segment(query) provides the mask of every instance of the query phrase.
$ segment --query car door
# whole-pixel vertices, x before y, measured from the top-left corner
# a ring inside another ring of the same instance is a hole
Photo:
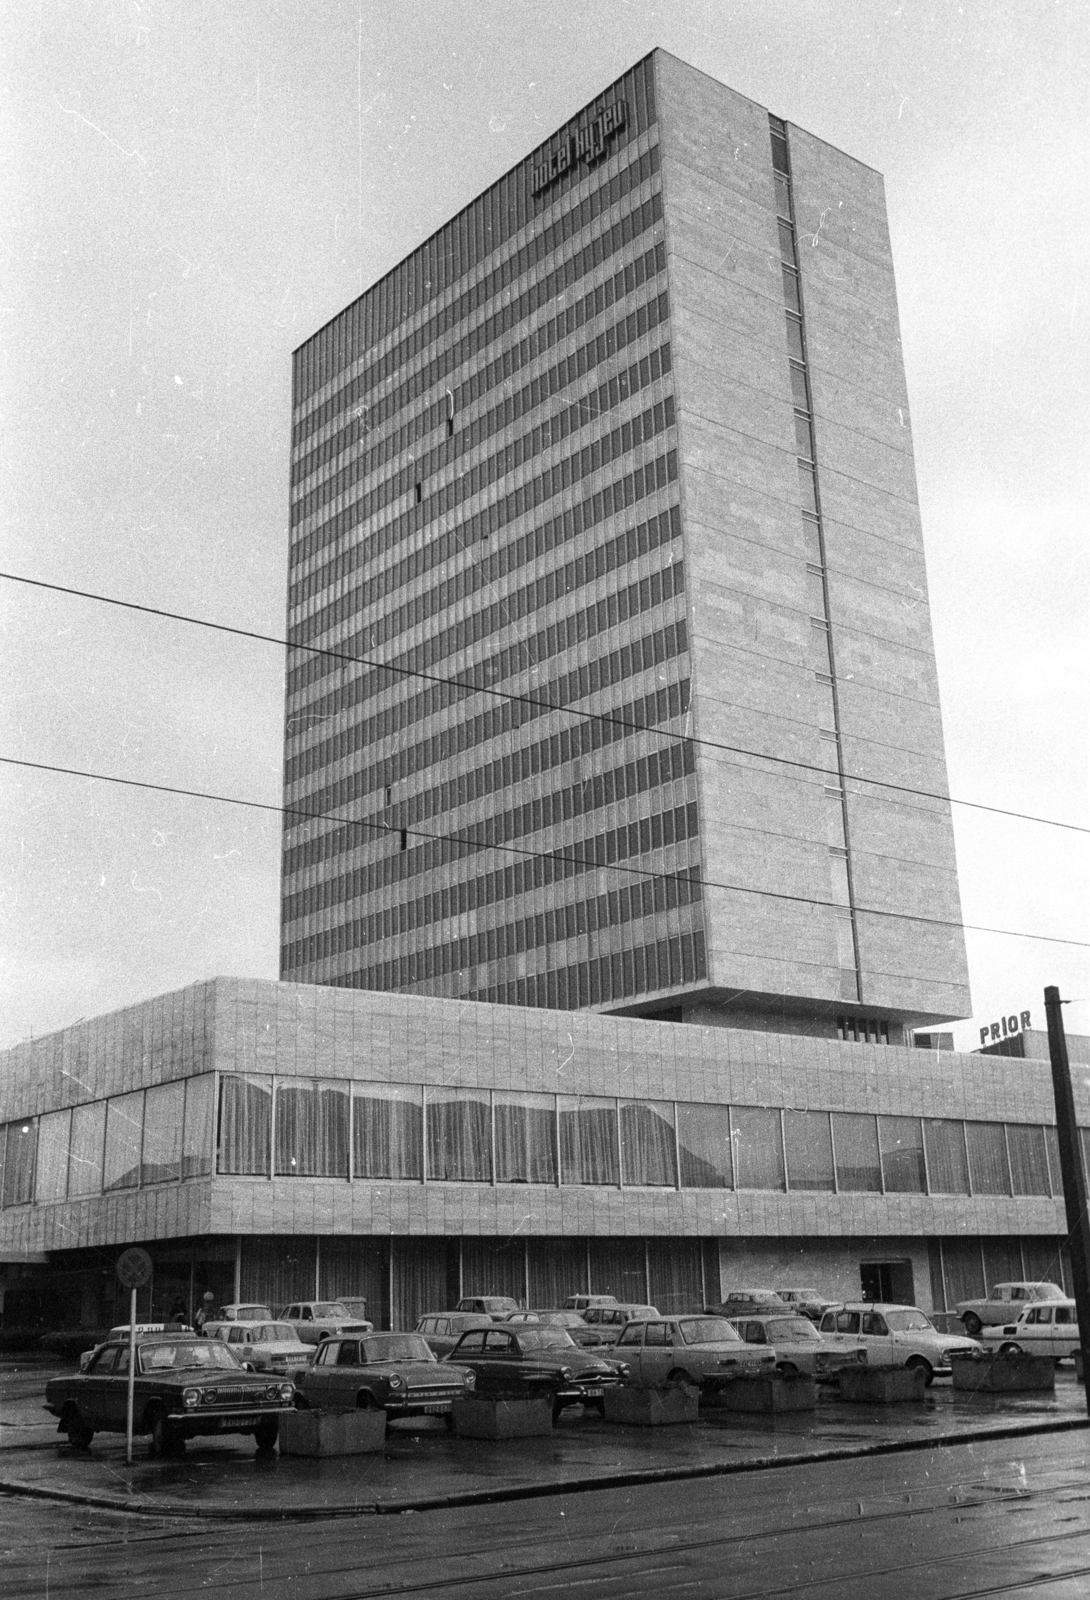
[[[523,1356],[515,1335],[505,1329],[495,1328],[485,1332],[484,1336],[482,1373],[486,1384],[492,1388],[505,1388],[520,1381],[520,1376],[517,1370]]]
[[[1045,1356],[1052,1354],[1055,1341],[1055,1328],[1053,1318],[1054,1308],[1046,1303],[1029,1308],[1026,1314],[1025,1337],[1020,1337],[1019,1342],[1034,1353]]]
[[[877,1312],[864,1312],[860,1318],[860,1333],[868,1353],[868,1363],[872,1366],[889,1366],[901,1364],[902,1359],[894,1347],[898,1337],[891,1332],[883,1316]]]
[[[332,1339],[324,1342],[318,1349],[312,1366],[305,1376],[304,1389],[308,1400],[313,1407],[320,1408],[332,1403],[337,1378],[336,1365],[342,1341]]]
[[[674,1352],[668,1324],[664,1322],[650,1322],[643,1325],[644,1338],[642,1351],[641,1374],[643,1381],[648,1384],[663,1383],[674,1364]]]
[[[1053,1309],[1053,1322],[1054,1336],[1052,1344],[1053,1357],[1058,1360],[1073,1354],[1080,1345],[1080,1337],[1077,1322],[1077,1308],[1064,1305],[1056,1305]]]
[[[623,1329],[614,1348],[615,1355],[629,1365],[631,1378],[635,1383],[643,1382],[643,1324],[633,1323]]]
[[[100,1405],[101,1426],[109,1430],[124,1431],[127,1425],[127,1400],[130,1351],[127,1344],[117,1348],[116,1362],[109,1376],[103,1378]],[[137,1373],[139,1373],[139,1345],[137,1345]]]
[[[80,1382],[72,1384],[72,1392],[87,1423],[91,1426],[98,1428],[105,1426],[108,1394],[120,1349],[116,1346],[106,1346],[89,1365],[87,1372]]]

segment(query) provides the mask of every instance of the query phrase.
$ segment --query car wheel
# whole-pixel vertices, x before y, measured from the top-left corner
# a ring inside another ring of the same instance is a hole
[[[684,1369],[677,1368],[670,1371],[667,1378],[667,1383],[683,1384],[696,1387],[698,1382]]]
[[[294,1397],[294,1403],[295,1409],[302,1411],[310,1409],[310,1403],[306,1396],[301,1393],[297,1390]]]
[[[77,1409],[71,1408],[64,1416],[64,1426],[70,1446],[74,1449],[83,1450],[88,1449],[94,1435],[94,1430],[87,1425]]]
[[[564,1407],[564,1402],[558,1399],[554,1399],[552,1406],[552,1419],[554,1427],[559,1420]]]
[[[1021,1354],[1022,1350],[1020,1345],[1013,1341],[1009,1341],[1002,1344],[999,1348],[998,1354],[1006,1356]]]
[[[964,1315],[963,1319],[963,1325],[967,1334],[972,1337],[978,1337],[982,1330],[982,1323],[980,1318],[975,1313],[969,1312]]]
[[[365,1390],[358,1394],[356,1404],[358,1409],[374,1412],[382,1409],[379,1405],[374,1395],[369,1391]]]
[[[151,1436],[151,1455],[162,1457],[182,1453],[185,1448],[185,1439],[170,1422],[165,1411],[160,1407],[156,1407],[149,1420],[149,1429]]]
[[[776,1370],[782,1377],[792,1379],[798,1377],[800,1371],[795,1364],[791,1362],[778,1363]]]
[[[934,1374],[931,1365],[924,1357],[914,1356],[907,1361],[906,1368],[910,1371],[923,1371],[926,1386],[931,1386],[934,1380]]]
[[[264,1417],[255,1429],[253,1434],[258,1451],[265,1452],[271,1451],[277,1443],[279,1428],[279,1416]]]

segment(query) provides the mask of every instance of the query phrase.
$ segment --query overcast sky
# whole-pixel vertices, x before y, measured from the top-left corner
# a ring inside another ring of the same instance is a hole
[[[883,172],[893,240],[953,796],[1087,826],[1089,381],[1086,197],[1090,13],[1083,1],[675,0],[369,0],[93,0],[3,4],[6,378],[2,564],[5,570],[277,635],[284,631],[291,349],[656,44]],[[1,769],[0,1046],[219,973],[277,977],[280,822],[274,814],[7,767]],[[0,755],[279,804],[284,659],[278,649],[0,581],[5,669]],[[954,814],[966,922],[1087,940],[1086,836],[957,807]],[[975,1024],[1028,1007],[1043,1027],[1042,986],[1061,985],[1072,1031],[1090,1032],[1088,951],[970,931],[968,938]],[[958,1045],[976,1043],[975,1026],[960,1025]]]

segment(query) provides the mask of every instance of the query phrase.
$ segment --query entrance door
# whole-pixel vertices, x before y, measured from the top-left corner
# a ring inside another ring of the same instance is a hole
[[[863,1262],[860,1267],[862,1298],[867,1301],[911,1305],[915,1304],[913,1270],[911,1261],[902,1260],[891,1262]]]

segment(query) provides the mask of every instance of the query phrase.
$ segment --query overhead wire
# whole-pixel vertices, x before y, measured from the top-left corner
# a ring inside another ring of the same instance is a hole
[[[696,880],[684,873],[669,873],[615,862],[609,863],[560,851],[543,851],[517,845],[494,843],[455,833],[433,833],[370,819],[352,818],[297,807],[244,799],[207,791],[122,777],[88,770],[0,755],[0,764],[113,784],[118,786],[236,806],[282,816],[293,816],[312,821],[327,821],[380,834],[411,837],[425,841],[460,845],[468,852],[492,853],[568,863],[589,871],[621,872],[630,877],[683,884],[690,888],[698,881],[702,889],[715,889],[840,911],[850,909],[839,902],[702,878]],[[1090,948],[1088,941],[965,923],[961,921],[856,905],[851,908],[855,914],[991,934],[1034,941]]]

